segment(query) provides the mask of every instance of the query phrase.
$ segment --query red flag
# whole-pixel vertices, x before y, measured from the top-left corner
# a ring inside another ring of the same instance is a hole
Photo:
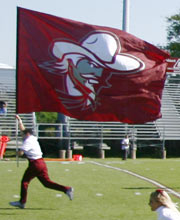
[[[161,98],[164,85],[166,68],[167,65],[165,59],[169,57],[167,53],[144,41],[139,39],[132,35],[117,29],[106,27],[91,25],[42,13],[21,8],[18,8],[18,13],[17,78],[17,113],[23,113],[44,111],[51,112],[60,112],[71,117],[83,120],[102,121],[118,121],[135,124],[153,121],[161,117]]]

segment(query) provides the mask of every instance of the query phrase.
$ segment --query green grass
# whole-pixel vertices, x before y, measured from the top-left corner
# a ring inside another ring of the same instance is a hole
[[[147,182],[117,170],[110,169],[90,163],[91,159],[83,159],[84,163],[72,162],[68,163],[52,162],[47,162],[50,178],[60,184],[73,186],[75,190],[75,197],[73,201],[69,201],[68,197],[64,193],[44,188],[36,178],[30,183],[28,193],[28,199],[26,209],[22,210],[9,206],[8,202],[19,200],[13,195],[19,195],[20,181],[24,171],[27,166],[27,162],[21,161],[18,168],[15,161],[4,161],[0,162],[0,170],[1,176],[0,187],[1,191],[0,210],[0,220],[25,220],[29,219],[36,220],[100,220],[147,220],[156,219],[156,213],[152,212],[148,206],[149,194],[157,188],[155,186]],[[92,160],[112,166],[129,170],[157,181],[180,192],[179,185],[179,167],[180,159],[140,159],[124,161],[117,159],[110,158],[105,160],[97,159]],[[171,196],[175,202],[179,202],[178,198]]]

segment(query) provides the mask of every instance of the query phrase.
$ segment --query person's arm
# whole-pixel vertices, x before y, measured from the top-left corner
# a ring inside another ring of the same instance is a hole
[[[22,131],[26,129],[25,128],[21,119],[19,115],[16,115],[16,119],[18,120],[20,130]],[[18,156],[23,156],[24,152],[25,151],[19,150],[18,152]]]
[[[18,120],[20,130],[23,131],[25,130],[25,128],[21,119],[19,115],[16,115],[16,119]]]

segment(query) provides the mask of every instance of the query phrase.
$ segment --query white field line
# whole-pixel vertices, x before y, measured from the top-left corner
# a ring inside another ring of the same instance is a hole
[[[154,180],[148,178],[135,173],[127,170],[116,167],[115,167],[108,165],[99,163],[94,161],[90,161],[90,163],[100,166],[101,166],[112,169],[120,171],[136,177],[148,182],[162,189],[164,189],[168,192],[172,194],[178,198],[180,198],[180,193],[177,192],[169,188],[164,185],[159,183]]]

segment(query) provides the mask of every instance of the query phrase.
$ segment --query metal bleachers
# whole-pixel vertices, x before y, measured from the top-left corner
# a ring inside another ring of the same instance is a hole
[[[67,118],[66,131],[67,129],[66,135],[63,136],[63,123],[59,126],[61,137],[59,138],[70,139],[71,141],[84,140],[101,140],[102,142],[105,140],[118,140],[123,138],[125,134],[129,134],[133,140],[140,140],[144,141],[149,140],[161,141],[162,142],[166,140],[180,140],[180,93],[180,72],[176,72],[176,77],[174,74],[168,73],[168,75],[163,92],[161,112],[162,112],[162,118],[155,121],[144,124],[132,125],[122,123],[118,122],[102,122],[86,121],[82,121],[71,118]],[[56,133],[50,137],[52,139],[57,138]],[[37,124],[38,128],[36,129],[39,130],[39,126],[43,124]],[[38,138],[48,138],[46,135],[43,137]],[[50,124],[43,125],[49,127]],[[47,128],[47,134],[49,131]]]
[[[172,74],[167,72],[167,78],[163,92],[161,110],[162,114],[162,118],[155,121],[144,124],[132,125],[125,124],[118,122],[106,122],[102,123],[98,122],[94,122],[80,121],[75,119],[69,118],[68,122],[68,126],[71,139],[82,139],[86,136],[86,139],[100,139],[107,140],[122,139],[127,132],[135,140],[155,140],[159,141],[172,140],[180,140],[180,70],[176,70],[176,72]]]
[[[144,124],[133,125],[125,124],[118,122],[105,122],[83,121],[77,120],[72,118],[68,118],[67,123],[63,125],[62,123],[50,124],[49,122],[48,124],[36,123],[34,114],[20,114],[26,127],[34,128],[37,132],[38,137],[41,139],[68,139],[73,141],[82,140],[99,140],[102,142],[105,140],[118,140],[123,138],[125,134],[129,133],[133,140],[156,140],[160,141],[169,140],[180,140],[180,70],[175,71],[177,72],[171,73],[167,73],[167,78],[163,92],[162,101],[162,106],[161,110],[162,114],[162,118],[155,121]],[[5,134],[9,136],[12,142],[12,144],[15,139],[16,125],[15,115],[16,111],[16,102],[15,73],[15,69],[9,67],[7,68],[0,68],[0,100],[6,101],[8,104],[8,112],[6,117],[0,117],[0,135]],[[42,131],[40,129],[41,125],[49,127],[54,126],[60,130],[54,129],[46,129],[45,133],[43,129],[43,136],[39,135]],[[64,135],[64,126],[66,126],[66,135]]]
[[[15,117],[16,111],[16,96],[15,69],[11,67],[4,65],[0,65],[0,99],[1,101],[5,101],[7,104],[7,114],[4,116],[0,115],[0,136],[2,135],[6,135],[10,138],[10,142],[8,143],[8,147],[15,147],[16,143],[16,139],[17,129]],[[35,122],[33,113],[29,114],[20,114],[21,117],[26,127],[33,128],[35,127]],[[19,131],[18,133],[18,141],[22,142],[21,141],[21,136]]]

